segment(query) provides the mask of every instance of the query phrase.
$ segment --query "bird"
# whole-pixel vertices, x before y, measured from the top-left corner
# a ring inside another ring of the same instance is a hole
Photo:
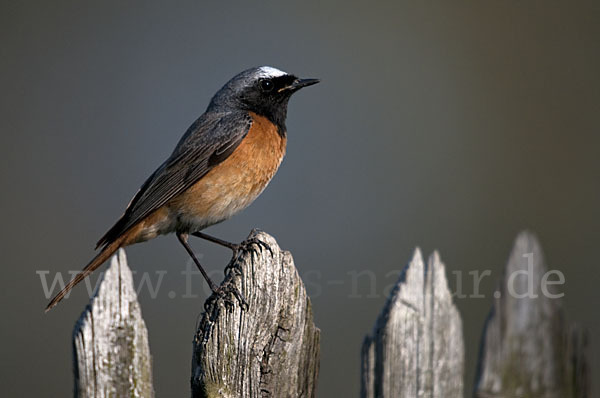
[[[204,229],[228,219],[248,206],[261,194],[278,169],[286,152],[287,133],[286,124],[288,102],[291,96],[300,89],[318,83],[319,79],[304,79],[270,66],[262,66],[248,69],[231,78],[211,99],[205,112],[192,123],[175,147],[172,153],[147,179],[129,203],[124,213],[97,243],[96,248],[100,252],[47,304],[46,313],[58,304],[72,288],[98,268],[120,248],[152,239],[160,235],[174,233],[201,272],[213,292],[221,292],[219,287],[210,279],[188,244],[189,235],[205,239],[229,248],[236,254],[242,246],[202,233]]]

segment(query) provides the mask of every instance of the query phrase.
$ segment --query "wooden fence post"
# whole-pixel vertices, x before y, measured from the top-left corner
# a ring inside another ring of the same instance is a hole
[[[362,350],[361,389],[361,398],[408,398],[429,397],[452,398],[463,397],[463,368],[464,356],[461,318],[452,301],[445,274],[445,268],[437,252],[430,256],[428,263],[424,263],[420,250],[416,249],[412,260],[405,268],[376,323],[372,335],[365,337]]]
[[[559,298],[552,297],[562,286],[548,284],[547,280],[558,281],[558,274],[548,274],[540,245],[532,233],[522,232],[517,238],[498,289],[494,294],[494,303],[484,329],[481,344],[476,384],[474,394],[478,398],[501,397],[552,398],[581,398],[589,396],[589,373],[586,355],[588,338],[586,332],[566,322]]]
[[[118,254],[112,257],[110,265],[104,274],[97,290],[76,324],[73,333],[75,388],[75,398],[122,397],[137,397],[150,398],[154,396],[152,381],[152,367],[147,335],[147,331],[133,285],[132,275],[127,263],[125,252],[121,249]]]
[[[271,397],[275,398],[292,397],[314,397],[319,369],[319,348],[320,330],[313,324],[311,304],[293,262],[291,254],[279,248],[274,238],[265,233],[253,231],[248,239],[262,244],[252,244],[257,252],[246,251],[238,258],[237,267],[229,270],[224,283],[229,283],[236,287],[248,303],[248,308],[243,308],[235,298],[231,304],[218,300],[207,303],[207,310],[199,323],[194,341],[194,350],[192,364],[192,397],[243,397],[248,398]]]
[[[193,398],[242,397],[247,398],[314,397],[319,369],[319,329],[313,324],[311,304],[289,253],[281,250],[274,239],[265,233],[253,231],[247,241],[249,250],[244,251],[228,271],[223,284],[235,287],[246,299],[248,307],[242,306],[238,300],[209,299],[194,338],[191,381]],[[549,283],[560,279],[557,273],[547,274],[540,246],[533,234],[523,232],[517,238],[483,333],[474,396],[478,398],[584,398],[590,396],[590,374],[587,353],[588,336],[586,332],[566,322],[559,299],[551,297],[561,285]],[[376,323],[371,335],[365,338],[362,350],[361,393],[362,398],[460,398],[463,394],[464,350],[461,319],[448,288],[444,266],[436,252],[425,264],[418,248],[405,268]],[[146,329],[124,253],[121,249],[113,258],[89,304],[77,323],[73,333],[75,384],[75,396],[79,398],[135,396],[144,398],[153,397],[151,362]]]

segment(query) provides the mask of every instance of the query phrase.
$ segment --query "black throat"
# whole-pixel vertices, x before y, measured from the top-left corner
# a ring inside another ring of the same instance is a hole
[[[286,123],[285,125],[287,114],[287,103],[281,105],[268,108],[259,109],[255,110],[256,113],[267,118],[270,121],[276,126],[279,135],[284,138],[286,137]]]

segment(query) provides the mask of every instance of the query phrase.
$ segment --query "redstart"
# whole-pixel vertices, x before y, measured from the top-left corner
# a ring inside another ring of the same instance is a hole
[[[302,79],[272,67],[264,66],[246,70],[232,78],[214,95],[205,112],[187,130],[168,159],[148,178],[128,205],[123,215],[107,233],[98,241],[96,248],[102,249],[48,304],[46,311],[50,310],[76,285],[101,265],[119,248],[152,239],[160,235],[174,232],[196,264],[213,292],[221,293],[218,287],[208,276],[188,244],[188,236],[193,235],[230,248],[235,256],[241,245],[227,242],[199,232],[208,227],[224,221],[250,205],[265,188],[276,172],[284,156],[286,148],[286,119],[288,102],[292,94],[304,87],[318,83],[319,79]]]

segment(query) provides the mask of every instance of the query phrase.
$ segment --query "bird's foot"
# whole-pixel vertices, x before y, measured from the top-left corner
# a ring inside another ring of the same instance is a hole
[[[245,298],[234,283],[232,279],[229,279],[220,286],[214,288],[212,294],[205,302],[204,306],[206,313],[211,312],[215,315],[214,317],[218,316],[219,308],[218,301],[222,301],[226,307],[231,309],[235,307],[235,303],[234,300],[237,300],[242,311],[248,310],[249,306]],[[233,299],[230,297],[233,296]]]
[[[254,257],[254,255],[258,256],[260,254],[259,250],[263,251],[262,248],[269,251],[272,258],[274,254],[270,246],[265,242],[254,236],[247,239],[239,244],[232,244],[230,248],[233,252],[232,258],[227,268],[231,268],[234,264],[240,254],[244,252],[250,252]]]

